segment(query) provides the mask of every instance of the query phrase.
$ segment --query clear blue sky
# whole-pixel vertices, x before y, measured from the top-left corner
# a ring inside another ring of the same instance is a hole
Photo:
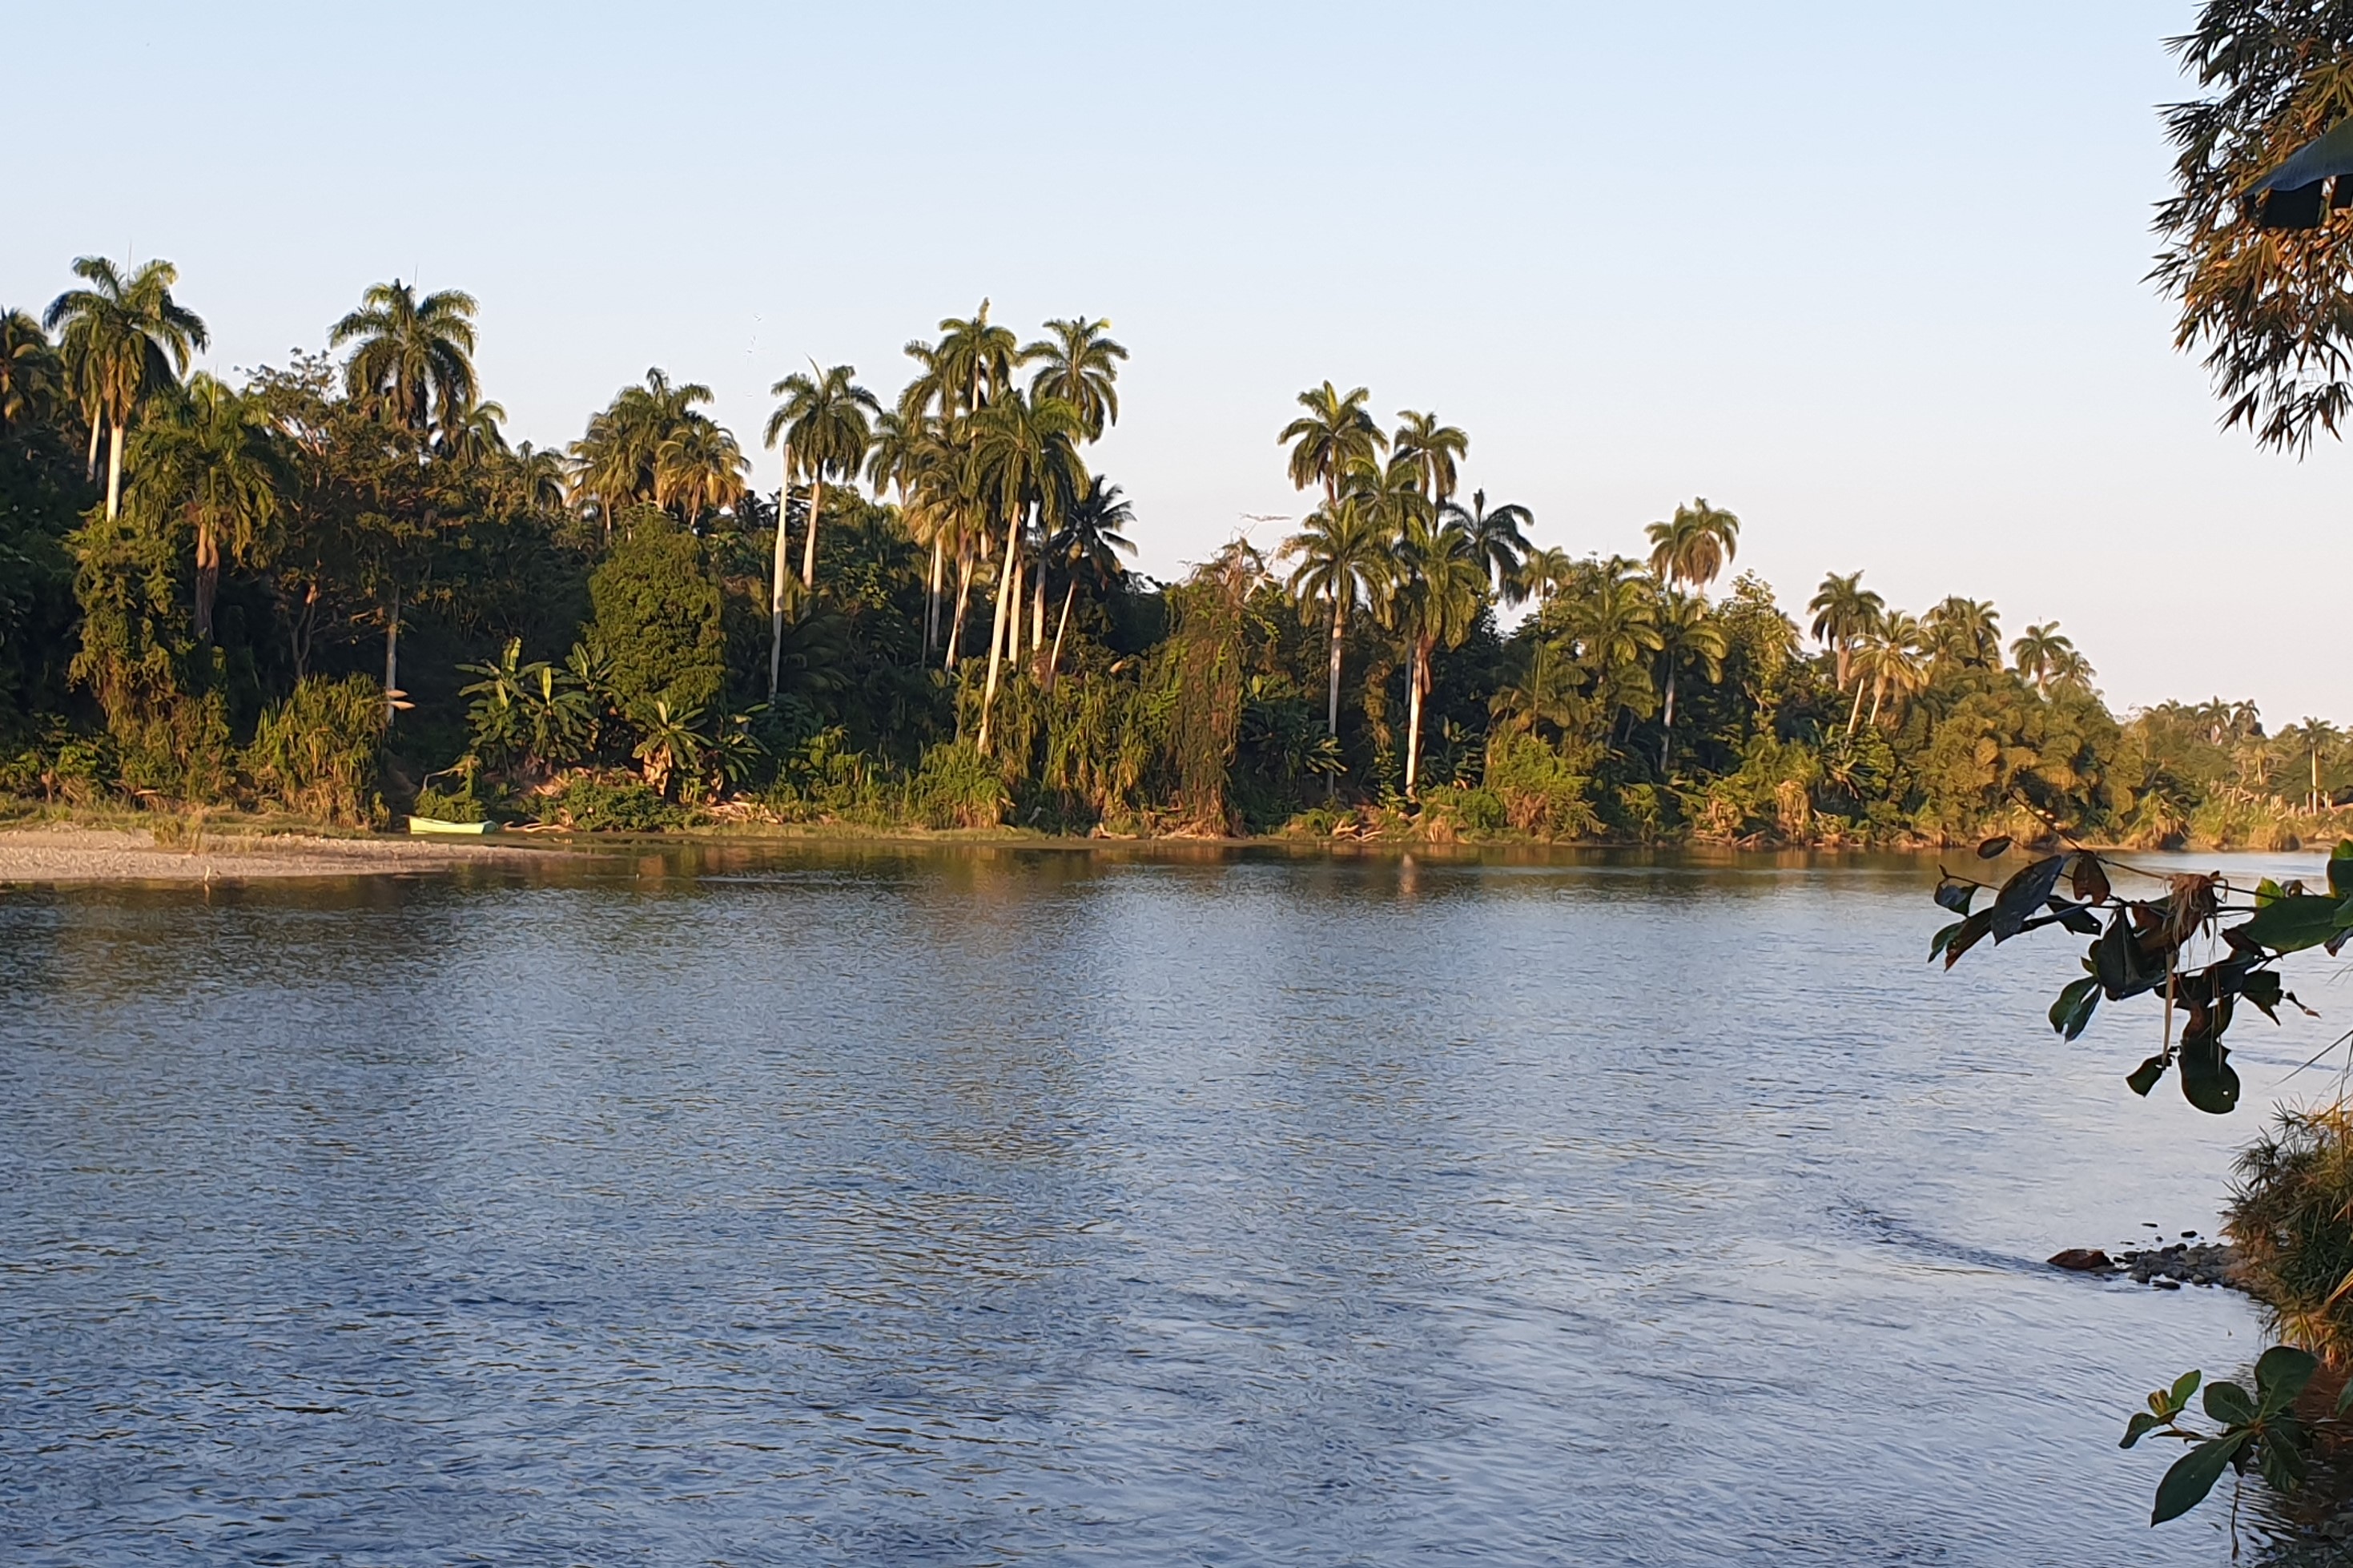
[[[1636,553],[1642,525],[1697,493],[1743,517],[1741,556],[1797,607],[1833,568],[1916,610],[1949,591],[1997,600],[2009,632],[2055,616],[2093,658],[2113,702],[2252,696],[2274,723],[2353,710],[2316,635],[2328,585],[2349,579],[2346,456],[2332,443],[2301,464],[2218,431],[2203,373],[2170,349],[2170,310],[2143,281],[2167,158],[2153,105],[2184,92],[2159,40],[2189,22],[2189,3],[1997,1],[1962,8],[1871,5],[711,5],[117,6],[100,37],[74,6],[24,7],[9,22],[14,123],[45,150],[37,190],[0,232],[0,303],[46,304],[79,253],[171,257],[226,372],[315,345],[368,281],[396,276],[480,298],[484,379],[520,437],[555,445],[649,363],[717,388],[720,416],[755,447],[771,383],[808,358],[852,363],[886,397],[904,378],[900,344],[987,296],[1018,328],[1072,311],[1108,316],[1132,351],[1121,425],[1096,457],[1137,504],[1145,567],[1165,574],[1217,549],[1252,513],[1299,513],[1273,437],[1304,384],[1369,384],[1380,411],[1429,406],[1472,434],[1466,483],[1534,507],[1544,542]]]

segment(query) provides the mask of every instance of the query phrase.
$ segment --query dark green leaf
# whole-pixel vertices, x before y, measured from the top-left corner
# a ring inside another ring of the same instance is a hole
[[[2180,1047],[2179,1058],[2184,1096],[2194,1107],[2212,1114],[2225,1114],[2235,1108],[2242,1087],[2237,1074],[2228,1064],[2228,1049],[2210,1036],[2195,1040],[2185,1039]]]
[[[1952,878],[1947,874],[1941,877],[1934,893],[1935,902],[1955,913],[1965,916],[1970,913],[1970,904],[1980,884]]]
[[[1991,908],[1991,933],[1998,943],[2019,933],[2030,918],[2046,903],[2055,887],[2066,857],[2053,856],[2033,862],[2015,874],[2002,886]]]
[[[2261,1398],[2261,1413],[2268,1416],[2287,1408],[2299,1397],[2317,1369],[2318,1359],[2309,1352],[2293,1346],[2276,1345],[2265,1351],[2255,1364],[2255,1381]]]
[[[1949,970],[1966,952],[1982,940],[1991,928],[1993,910],[1988,910],[1973,914],[1961,923],[1946,945],[1945,952],[1946,967]]]
[[[2332,896],[2341,900],[2353,896],[2353,857],[2333,855],[2327,865],[2327,879]]]
[[[2188,1408],[2189,1400],[2199,1386],[2202,1377],[2201,1371],[2194,1369],[2181,1375],[2168,1393],[2168,1416],[2177,1415]]]
[[[2087,976],[2072,983],[2063,989],[2049,1011],[2049,1019],[2054,1030],[2072,1042],[2082,1035],[2091,1020],[2102,994],[2097,978]]]
[[[2129,1418],[2126,1434],[2120,1443],[2120,1447],[2128,1449],[2136,1446],[2138,1440],[2150,1430],[2164,1424],[2157,1415],[2146,1411],[2134,1413]]]
[[[2308,1471],[2308,1436],[2302,1423],[2294,1416],[2283,1415],[2265,1424],[2260,1446],[2259,1458],[2263,1479],[2275,1492],[2287,1493],[2299,1489]]]
[[[1929,957],[1932,962],[1944,954],[1949,945],[1961,931],[1966,921],[1957,921],[1939,929],[1932,938]]]
[[[2088,908],[2053,897],[2047,906],[2056,916],[2062,925],[2071,931],[2080,935],[2095,936],[2100,934],[2102,928],[2096,917]]]
[[[2094,967],[2109,1000],[2114,1001],[2153,989],[2164,983],[2166,971],[2164,956],[2143,953],[2126,914],[2119,910],[2094,948]]]
[[[2245,1425],[2256,1419],[2257,1408],[2253,1398],[2242,1386],[2231,1382],[2218,1382],[2206,1386],[2203,1402],[2205,1413],[2211,1418],[2229,1426]]]
[[[1996,858],[2009,851],[2013,842],[2009,836],[1995,836],[1983,840],[1977,847],[1976,853],[1981,858],[1989,859]]]
[[[2251,919],[2233,929],[2272,952],[2287,952],[2319,946],[2336,933],[2338,900],[2284,894],[2259,909]]]
[[[2158,1487],[2151,1521],[2153,1526],[2176,1519],[2204,1500],[2248,1437],[2241,1433],[2208,1440],[2192,1447],[2168,1469]]]
[[[2145,1098],[2149,1094],[2165,1071],[2167,1061],[2163,1055],[2148,1058],[2127,1076],[2127,1083],[2136,1094]]]

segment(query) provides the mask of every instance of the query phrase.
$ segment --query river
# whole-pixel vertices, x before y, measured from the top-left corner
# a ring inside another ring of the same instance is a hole
[[[618,852],[529,871],[239,887],[25,889],[0,897],[0,1550],[10,1563],[2227,1563],[2221,1507],[2152,1531],[2147,1499],[2169,1455],[2116,1447],[2139,1394],[2192,1365],[2230,1373],[2261,1344],[2242,1299],[2065,1277],[2038,1261],[2059,1247],[2214,1229],[2232,1157],[2279,1095],[2336,1087],[2287,1073],[2346,1022],[2239,1025],[2247,1104],[2223,1120],[2121,1083],[2157,1037],[2153,1009],[2120,1007],[2068,1047],[2041,1019],[2078,944],[2032,940],[1931,969],[1933,865],[1905,859],[1346,858],[995,848]]]

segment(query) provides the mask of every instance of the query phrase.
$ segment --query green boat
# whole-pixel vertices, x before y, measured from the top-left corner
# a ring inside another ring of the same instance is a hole
[[[456,823],[413,816],[407,817],[407,831],[414,836],[480,836],[499,831],[499,824],[491,821]]]

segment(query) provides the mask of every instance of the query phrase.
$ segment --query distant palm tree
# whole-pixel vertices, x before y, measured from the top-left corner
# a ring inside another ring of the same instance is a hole
[[[1134,511],[1118,489],[1097,475],[1067,511],[1061,525],[1047,542],[1047,555],[1065,570],[1066,586],[1044,675],[1045,689],[1052,690],[1075,591],[1082,577],[1092,582],[1099,592],[1107,591],[1127,570],[1119,557],[1134,553],[1136,547],[1123,531],[1134,526]]]
[[[1578,582],[1565,601],[1567,634],[1584,669],[1594,709],[1615,733],[1621,713],[1641,719],[1652,711],[1659,696],[1651,673],[1653,658],[1664,647],[1655,584],[1638,574],[1641,563],[1615,556],[1610,561],[1590,563],[1577,574]]]
[[[1862,701],[1867,686],[1872,695],[1870,721],[1875,726],[1884,700],[1894,696],[1899,708],[1927,685],[1926,637],[1920,621],[1905,611],[1886,612],[1862,641],[1859,649],[1862,678],[1858,679],[1847,732],[1852,735],[1862,713]]]
[[[811,500],[804,547],[801,579],[804,591],[813,588],[819,519],[827,477],[853,480],[863,468],[872,439],[872,419],[882,412],[874,395],[854,382],[855,368],[843,363],[820,371],[812,360],[810,375],[796,373],[774,384],[770,394],[785,400],[770,414],[764,442],[774,448],[781,437],[786,485],[798,479],[810,485]],[[780,519],[778,561],[781,565],[783,531]]]
[[[1302,530],[1284,542],[1282,554],[1297,562],[1287,584],[1306,619],[1318,603],[1326,607],[1330,626],[1327,712],[1327,732],[1336,739],[1345,626],[1350,610],[1361,605],[1380,608],[1394,577],[1396,560],[1390,549],[1391,539],[1362,499],[1352,494],[1310,514]]]
[[[731,431],[698,416],[681,424],[657,447],[654,477],[654,503],[673,512],[692,528],[715,510],[736,504],[745,493],[748,462]]]
[[[209,645],[213,635],[213,611],[223,553],[241,562],[277,517],[290,477],[268,412],[209,375],[198,373],[167,413],[143,425],[135,442],[140,469],[130,489],[131,512],[160,533],[185,524],[195,539],[195,628],[199,640]]]
[[[992,624],[990,654],[976,743],[986,754],[1002,661],[1018,654],[1018,601],[1016,584],[1025,521],[1034,513],[1046,531],[1060,528],[1069,506],[1090,484],[1076,448],[1084,430],[1076,407],[1059,396],[1026,397],[1018,389],[1006,391],[974,416],[976,490],[1005,521],[1004,559],[998,572]]]
[[[1486,564],[1467,531],[1451,521],[1432,525],[1424,515],[1410,516],[1392,548],[1396,584],[1388,601],[1390,618],[1406,638],[1409,656],[1409,738],[1404,790],[1409,798],[1416,795],[1424,703],[1432,687],[1432,658],[1439,647],[1459,647],[1477,623],[1489,592]]]
[[[1652,546],[1650,567],[1662,581],[1672,586],[1689,585],[1703,593],[1736,555],[1740,521],[1732,512],[1712,507],[1703,496],[1689,505],[1678,505],[1671,521],[1648,524],[1647,535]]]
[[[1058,395],[1078,409],[1082,427],[1090,441],[1100,439],[1107,427],[1118,421],[1119,406],[1115,385],[1119,363],[1129,357],[1125,348],[1107,336],[1111,321],[1077,317],[1045,322],[1050,336],[1022,348],[1021,360],[1040,364],[1030,384],[1031,396]]]
[[[346,394],[375,413],[421,436],[437,421],[448,430],[479,396],[472,355],[476,348],[474,297],[459,290],[442,290],[417,300],[413,287],[397,280],[369,286],[359,306],[330,329],[332,346],[357,343],[346,368]]]
[[[628,503],[654,501],[662,445],[691,426],[711,423],[697,406],[712,400],[710,387],[696,383],[673,384],[660,367],[649,367],[643,384],[623,387],[606,409],[592,417],[584,437],[571,445],[575,493],[584,507],[593,497],[608,539],[618,510]]]
[[[1304,490],[1319,483],[1324,487],[1326,506],[1336,504],[1340,482],[1354,464],[1375,460],[1387,444],[1366,407],[1369,390],[1359,386],[1342,395],[1328,380],[1318,388],[1300,393],[1296,401],[1309,412],[1286,426],[1278,438],[1279,444],[1291,446],[1290,476],[1296,489]]]
[[[1401,410],[1398,416],[1400,423],[1392,438],[1391,449],[1395,457],[1412,459],[1421,475],[1424,496],[1434,508],[1442,508],[1451,499],[1457,485],[1457,464],[1467,456],[1468,436],[1459,427],[1439,424],[1435,413]]]
[[[2047,696],[2064,656],[2076,652],[2071,639],[2060,632],[2058,622],[2029,626],[2022,636],[2011,644],[2013,666],[2019,676]]]
[[[1877,593],[1861,587],[1862,572],[1843,576],[1827,574],[1808,608],[1814,616],[1810,635],[1831,648],[1835,658],[1835,688],[1843,693],[1851,672],[1852,650],[1859,640],[1875,629],[1884,610],[1884,601]]]
[[[943,336],[937,345],[918,355],[919,344],[908,344],[909,354],[927,360],[944,413],[972,413],[1001,395],[1010,386],[1014,368],[1022,359],[1013,331],[989,321],[990,301],[984,298],[972,319],[945,318],[938,324]]]
[[[14,309],[0,312],[0,431],[45,419],[55,398],[62,389],[61,365],[46,333],[30,314]]]
[[[501,404],[494,402],[475,403],[459,411],[432,437],[432,449],[443,458],[478,468],[509,452],[501,427],[508,416]]]
[[[498,473],[510,496],[525,507],[554,511],[565,505],[567,465],[560,453],[537,448],[527,440],[515,447],[508,462],[499,467]]]
[[[1921,620],[1927,646],[1935,656],[1966,666],[1987,667],[1999,665],[2001,655],[1999,612],[1991,603],[1954,595],[1937,602]]]
[[[1474,490],[1471,506],[1467,509],[1448,501],[1440,501],[1440,510],[1466,530],[1490,574],[1492,589],[1507,603],[1517,605],[1528,597],[1520,568],[1533,547],[1524,531],[1535,524],[1532,510],[1515,503],[1503,503],[1489,509],[1483,489]]]
[[[208,346],[208,332],[202,320],[175,302],[170,289],[177,280],[176,269],[168,260],[151,260],[125,279],[111,260],[83,257],[73,263],[73,271],[91,286],[60,293],[43,315],[44,327],[60,332],[60,352],[91,429],[90,466],[94,467],[98,431],[102,426],[110,432],[106,516],[111,521],[120,514],[125,437],[130,425],[148,401],[175,389],[196,352]]]
[[[1715,622],[1704,600],[1694,595],[1686,595],[1670,587],[1661,595],[1656,623],[1661,640],[1660,661],[1664,670],[1661,769],[1670,765],[1680,668],[1683,664],[1697,663],[1704,679],[1712,684],[1721,680],[1728,646],[1722,628]]]

